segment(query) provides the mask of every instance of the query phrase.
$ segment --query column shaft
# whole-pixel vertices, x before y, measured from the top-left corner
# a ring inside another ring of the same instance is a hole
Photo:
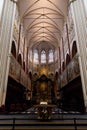
[[[87,110],[87,40],[86,25],[86,20],[84,7],[83,2],[82,0],[78,0],[74,1],[72,4],[71,2],[71,7],[73,15],[75,30],[77,45],[78,52],[78,56],[80,68],[81,77],[82,81],[82,85],[84,100],[85,106]]]
[[[13,34],[14,20],[15,14],[16,4],[9,0],[6,0],[4,3],[3,13],[2,17],[3,15],[1,23],[0,36],[0,106],[5,104],[5,100],[7,87],[8,76],[9,70],[10,57],[11,49],[12,38]]]

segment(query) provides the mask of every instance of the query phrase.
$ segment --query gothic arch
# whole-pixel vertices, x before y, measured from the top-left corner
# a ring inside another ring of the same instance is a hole
[[[23,61],[23,68],[25,72],[25,61]]]
[[[66,59],[66,67],[70,62],[70,56],[67,52]]]
[[[65,68],[65,64],[63,60],[62,65],[62,70],[63,72]]]
[[[72,50],[72,59],[74,57],[77,52],[77,48],[76,41],[73,41]]]
[[[12,41],[11,52],[16,59],[16,46],[14,41]]]
[[[22,58],[21,54],[18,54],[18,61],[21,66],[22,66]]]

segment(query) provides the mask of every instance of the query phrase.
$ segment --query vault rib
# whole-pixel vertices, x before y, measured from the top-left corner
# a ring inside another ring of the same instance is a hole
[[[36,8],[28,12],[27,14],[23,15],[23,19],[24,18],[29,15],[33,12],[35,11],[36,13],[37,10],[44,9],[50,10],[57,13],[59,15],[63,18],[64,18],[64,15],[63,15],[56,10],[53,9],[48,7],[38,7],[40,8]]]
[[[36,3],[40,1],[41,0],[36,0],[32,5],[28,7],[24,13],[24,16],[26,14],[28,10],[32,8]]]
[[[58,10],[63,17],[64,15],[64,14],[59,8],[59,7],[54,4],[51,0],[46,0],[48,1],[53,5],[57,8],[55,9],[59,9]]]
[[[30,25],[28,26],[26,31],[25,34],[35,27],[36,26],[42,23],[43,23],[43,22],[39,22],[37,23],[33,24],[35,25]],[[56,27],[58,26],[51,23],[44,21],[44,22],[45,23],[52,26],[53,28],[57,29],[60,33],[61,35],[61,33],[58,27]]]

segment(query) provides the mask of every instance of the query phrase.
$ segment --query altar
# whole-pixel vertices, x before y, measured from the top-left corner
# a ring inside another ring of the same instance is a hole
[[[56,105],[52,104],[52,100],[55,95],[54,90],[54,82],[45,75],[43,75],[45,74],[41,75],[41,77],[37,79],[34,83],[33,90],[34,95],[33,97],[35,101],[36,99],[36,104],[38,104],[33,107],[37,109],[38,116],[36,117],[39,119],[50,119],[52,114],[52,110],[54,107],[58,107]]]
[[[52,112],[52,108],[58,107],[56,105],[50,104],[38,104],[40,105],[36,105],[33,107],[37,108],[38,112],[38,117],[36,118],[41,119],[51,119]]]

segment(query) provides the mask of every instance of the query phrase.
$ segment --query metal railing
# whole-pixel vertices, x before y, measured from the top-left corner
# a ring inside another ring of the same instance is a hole
[[[28,118],[0,118],[0,128],[5,127],[5,129],[8,127],[10,127],[10,129],[15,130],[17,126],[18,127],[20,127],[24,128],[22,127],[33,128],[30,126],[35,126],[35,124],[38,129],[40,125],[41,126],[48,126],[46,127],[51,126],[62,127],[60,128],[64,127],[67,127],[67,130],[69,130],[68,127],[70,128],[70,127],[74,129],[72,130],[79,130],[80,127],[84,128],[84,126],[87,130],[87,118],[66,118],[60,119],[54,120],[56,119],[43,120],[43,121],[38,119],[34,120],[32,118],[32,120]],[[53,124],[52,122],[53,120]],[[58,121],[58,125],[57,123]]]

